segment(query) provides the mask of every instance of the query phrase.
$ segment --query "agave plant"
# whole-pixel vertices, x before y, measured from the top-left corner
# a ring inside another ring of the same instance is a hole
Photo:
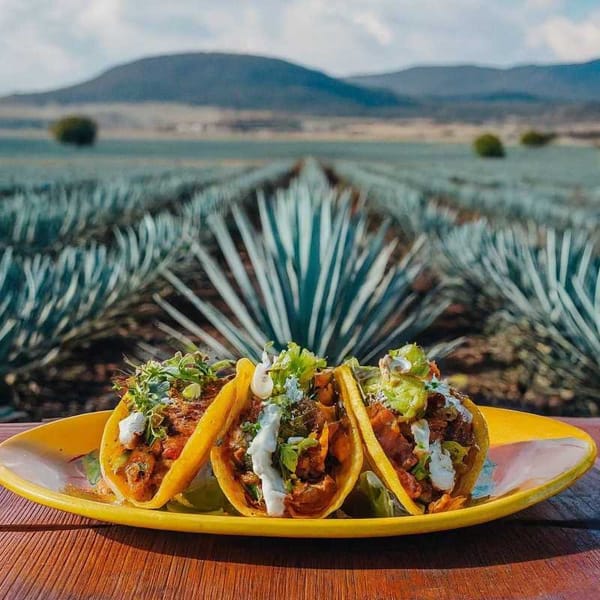
[[[323,169],[317,160],[312,157],[308,157],[303,161],[301,171],[293,184],[307,186],[314,190],[327,190],[330,186],[326,175]]]
[[[185,236],[181,223],[168,215],[155,218],[147,216],[137,226],[116,232],[115,247],[110,249],[98,243],[86,248],[67,247],[54,258],[38,254],[31,257],[21,258],[15,256],[11,249],[5,250],[0,261],[0,361],[0,374],[21,372],[52,361],[67,343],[98,332],[105,334],[115,326],[115,316],[136,302],[158,279],[160,269],[170,264],[177,258]]]
[[[467,290],[471,301],[479,297],[490,310],[498,310],[492,322],[514,325],[521,330],[518,352],[525,364],[530,365],[537,381],[544,383],[550,393],[554,389],[572,389],[583,400],[590,399],[594,404],[600,400],[600,261],[594,252],[594,243],[588,236],[568,230],[560,234],[551,228],[545,231],[514,228],[492,232],[483,222],[465,225],[440,241],[444,263],[441,270],[453,278],[452,290]]]
[[[183,250],[194,224],[185,211],[180,215],[172,215],[165,211],[155,215],[145,214],[136,225],[114,229],[114,241],[105,245],[93,241],[82,247],[65,247],[54,256],[40,253],[24,257],[17,254],[10,247],[5,250],[0,261],[0,374],[21,373],[54,360],[68,346],[73,348],[76,342],[92,335],[108,334],[120,322],[119,317],[162,283],[161,270],[169,266],[186,271]],[[213,186],[208,190],[195,196],[194,202],[199,213],[205,216],[212,211],[221,210],[244,197],[255,187],[280,178],[289,170],[291,163],[274,163],[262,168],[242,173],[225,186]]]
[[[385,240],[389,225],[384,223],[374,231],[370,230],[368,216],[364,210],[353,211],[348,194],[339,195],[327,187],[316,189],[298,183],[286,191],[280,191],[268,202],[262,194],[257,198],[261,231],[255,230],[248,213],[239,206],[231,208],[237,236],[231,234],[222,214],[211,215],[207,221],[219,251],[213,255],[201,244],[193,243],[190,250],[226,304],[226,311],[199,297],[171,271],[165,271],[165,277],[220,334],[224,341],[217,339],[166,300],[156,297],[156,302],[190,334],[200,339],[221,355],[245,355],[259,359],[264,343],[270,340],[280,349],[291,339],[334,361],[340,361],[352,353],[366,362],[376,357],[389,347],[417,336],[445,307],[428,297],[423,298],[413,291],[412,284],[424,268],[424,239],[417,240],[411,251],[398,263],[392,259],[397,242]],[[223,276],[227,266],[230,276]]]

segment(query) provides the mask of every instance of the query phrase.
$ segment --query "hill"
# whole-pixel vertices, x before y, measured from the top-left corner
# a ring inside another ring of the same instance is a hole
[[[374,110],[391,109],[415,105],[414,101],[400,98],[392,92],[367,88],[331,77],[322,72],[277,59],[246,55],[219,53],[192,53],[145,58],[112,68],[93,79],[79,84],[48,92],[28,94],[17,94],[4,98],[3,102],[35,104],[59,103],[64,104],[95,102],[176,102],[244,110],[266,110],[314,113],[359,114]]]
[[[350,83],[376,88],[382,88],[411,97],[465,100],[469,98],[478,99],[508,99],[522,100],[528,98],[542,101],[597,102],[600,97],[600,59],[584,63],[551,65],[528,65],[503,69],[497,68],[466,65],[456,66],[435,66],[415,67],[395,72],[356,76],[346,79]]]

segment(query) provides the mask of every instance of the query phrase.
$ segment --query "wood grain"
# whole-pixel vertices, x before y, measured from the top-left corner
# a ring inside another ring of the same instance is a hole
[[[298,540],[231,537],[163,532],[109,525],[35,505],[2,489],[0,493],[0,598],[31,599],[193,598],[262,599],[367,598],[371,599],[414,598],[424,599],[597,598],[600,572],[600,517],[597,498],[600,487],[600,470],[597,464],[583,479],[558,496],[511,517],[488,524],[455,531],[418,536],[364,540]],[[599,441],[600,419],[569,420],[590,432]],[[1,440],[32,425],[1,425]]]

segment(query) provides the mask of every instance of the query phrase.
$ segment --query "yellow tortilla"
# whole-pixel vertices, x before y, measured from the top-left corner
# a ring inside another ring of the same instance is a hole
[[[461,495],[468,496],[472,492],[486,459],[489,447],[489,435],[486,421],[483,415],[476,405],[469,398],[462,396],[462,404],[469,410],[473,417],[473,429],[475,440],[475,446],[474,450],[470,451],[466,461],[467,469],[458,480],[452,495]]]
[[[351,448],[351,453],[347,462],[338,473],[336,478],[337,490],[330,504],[322,512],[309,515],[296,516],[293,518],[323,518],[340,508],[347,496],[353,488],[362,469],[363,459],[362,444],[355,416],[349,405],[346,385],[339,375],[339,369],[334,369],[334,376],[338,384],[340,397],[350,422]],[[227,456],[226,450],[218,444],[211,451],[212,468],[222,490],[229,501],[240,514],[251,517],[267,516],[266,511],[254,508],[247,503],[243,486],[235,478],[233,466]],[[235,426],[240,413],[247,407],[251,397],[249,381],[244,391],[240,390],[240,397],[237,405],[237,412],[230,420],[230,426]]]
[[[128,416],[130,411],[127,405],[127,396],[124,396],[113,412],[106,424],[101,441],[99,457],[102,475],[104,479],[119,499],[126,500],[137,507],[152,509],[160,508],[175,496],[186,489],[193,478],[208,459],[210,450],[216,439],[230,423],[230,414],[235,410],[238,397],[238,389],[244,390],[248,384],[249,365],[253,368],[252,363],[244,359],[237,362],[235,378],[224,386],[202,416],[193,433],[187,441],[180,456],[176,459],[162,481],[156,493],[150,500],[141,502],[129,497],[126,483],[123,477],[117,474],[114,465],[124,451],[119,441],[119,422]]]
[[[373,469],[393,493],[405,509],[412,515],[424,514],[424,507],[412,500],[402,485],[394,468],[378,441],[373,431],[368,414],[357,383],[349,367],[345,366],[339,368],[347,389],[351,408],[355,415],[366,450],[368,459]],[[464,473],[459,478],[451,495],[455,496],[460,495],[469,496],[474,486],[485,461],[489,445],[489,439],[487,425],[481,412],[471,400],[465,397],[462,401],[464,405],[473,415],[473,429],[475,440],[475,446],[469,453],[467,460],[468,464]]]

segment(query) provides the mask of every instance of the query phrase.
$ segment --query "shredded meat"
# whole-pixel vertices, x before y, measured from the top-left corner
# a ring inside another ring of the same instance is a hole
[[[445,435],[446,429],[448,425],[448,421],[436,417],[428,418],[428,422],[430,430],[430,442],[433,442],[437,440],[442,441],[445,439]]]
[[[329,425],[326,423],[322,430],[321,434],[318,439],[318,445],[310,448],[306,450],[299,456],[298,463],[296,470],[296,475],[302,479],[309,481],[315,481],[321,478],[325,471],[325,462],[329,449]]]
[[[188,438],[191,436],[198,422],[204,413],[208,405],[203,401],[197,401],[189,402],[182,399],[174,397],[173,403],[165,408],[163,413],[165,422],[167,422],[167,431],[170,436],[175,436],[179,434]]]
[[[374,402],[367,409],[374,434],[395,470],[403,486],[411,498],[430,506],[436,511],[445,510],[449,500],[436,504],[441,501],[441,493],[433,488],[428,479],[417,480],[409,471],[418,463],[418,458],[413,452],[415,445],[409,424],[398,420],[397,415],[380,403]],[[472,424],[466,422],[456,411],[447,409],[444,395],[433,392],[429,395],[426,416],[430,431],[430,442],[439,441],[455,441],[465,446],[472,446],[474,442]]]
[[[421,485],[412,474],[401,468],[395,466],[395,470],[401,483],[403,487],[407,492],[411,499],[418,499],[422,492],[422,488]]]
[[[244,458],[246,453],[246,449],[242,446],[240,446],[235,449],[232,453],[232,457],[234,462],[237,467],[243,467],[244,463]]]
[[[314,481],[319,479],[325,471],[325,464],[321,457],[320,449],[317,447],[313,447],[306,450],[300,455],[295,473],[300,478],[307,481]]]
[[[375,403],[370,406],[369,415],[372,427],[375,435],[386,455],[394,465],[404,470],[408,470],[414,466],[418,461],[417,457],[413,454],[414,443],[411,443],[401,432],[395,414],[380,403]]]
[[[335,403],[336,395],[335,387],[333,376],[333,372],[326,370],[327,371],[322,371],[316,374],[314,382],[316,399],[322,404],[326,406],[331,406]]]
[[[444,408],[445,404],[445,398],[441,393],[433,392],[428,395],[426,417],[435,414],[439,410]]]
[[[295,472],[298,477],[307,481],[315,481],[321,478],[325,470],[325,458],[322,454],[320,446],[313,446],[302,452],[298,459],[297,467]]]
[[[429,377],[435,377],[438,379],[442,376],[436,362],[434,361],[429,361],[430,372],[429,373]]]
[[[151,481],[156,461],[154,455],[145,448],[136,448],[132,452],[124,469],[125,478],[128,486],[134,499],[141,501],[149,500],[154,494],[154,488]]]
[[[321,481],[316,483],[298,482],[294,487],[291,493],[286,498],[286,505],[288,510],[292,515],[296,514],[300,515],[313,514],[323,511],[330,503],[337,490],[337,485],[334,479],[330,475],[325,475]]]
[[[351,439],[351,435],[349,431],[349,420],[345,416],[342,420],[329,424],[329,439],[330,453],[340,464],[344,464],[349,458],[352,452]]]
[[[181,454],[189,438],[194,432],[198,423],[207,409],[229,378],[223,378],[212,382],[208,382],[202,389],[202,395],[200,399],[192,401],[185,400],[177,390],[172,389],[170,393],[172,403],[166,406],[162,415],[167,435],[163,440],[156,440],[150,447],[145,443],[142,436],[137,437],[135,448],[124,448],[132,451],[119,471],[123,476],[133,498],[139,501],[149,500],[153,497],[173,463]]]
[[[188,438],[185,436],[180,434],[166,439],[163,445],[163,458],[170,459],[174,460],[178,458],[183,450]]]
[[[419,501],[427,504],[432,501],[434,494],[438,493],[432,486],[431,482],[426,479],[422,479],[422,480],[418,482],[421,487],[421,492],[419,496]]]
[[[304,422],[309,431],[320,431],[326,423],[334,422],[337,418],[337,408],[335,405],[331,406],[327,406],[318,401],[314,401],[304,397],[298,404],[298,410],[299,414],[303,415]]]
[[[466,422],[460,414],[455,420],[448,423],[448,431],[447,438],[457,442],[464,446],[470,446],[474,444],[474,440],[472,424]]]
[[[255,473],[250,471],[245,473],[241,475],[240,479],[244,485],[256,485],[260,484],[260,479]]]

